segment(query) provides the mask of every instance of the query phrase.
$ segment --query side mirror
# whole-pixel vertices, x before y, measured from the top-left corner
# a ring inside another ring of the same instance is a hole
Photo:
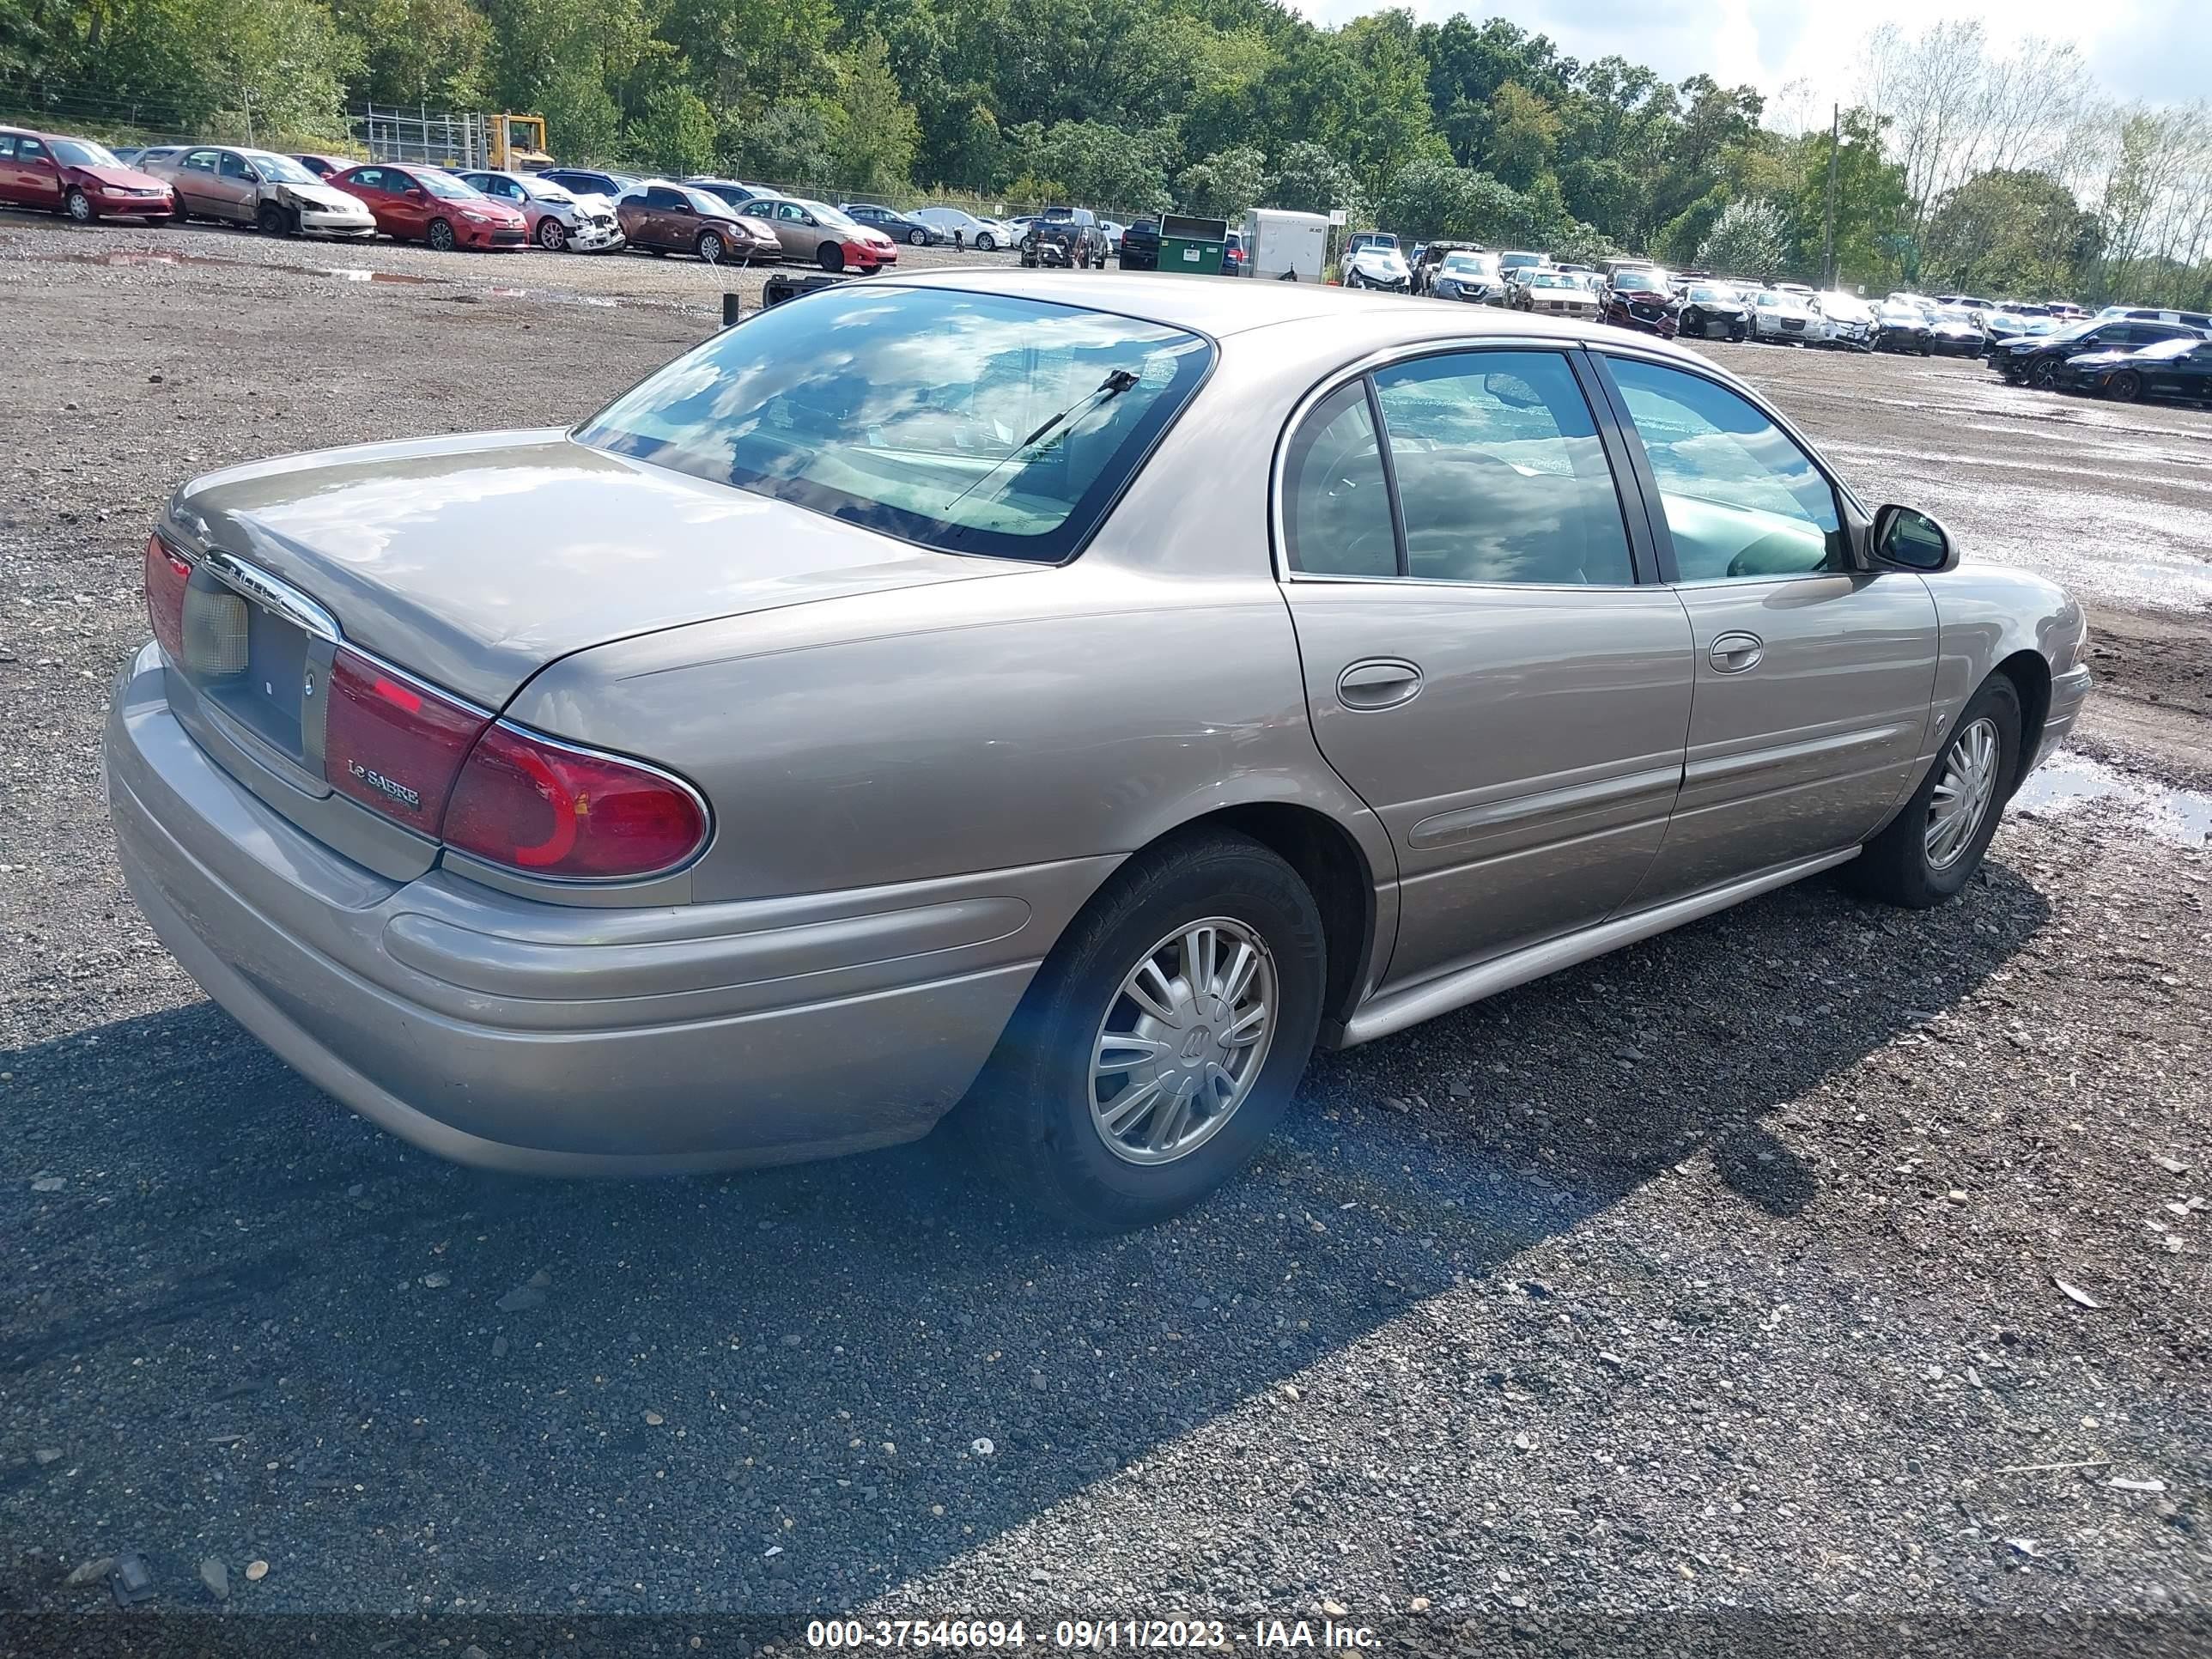
[[[416,202],[421,202],[427,199],[427,193],[421,186],[410,185],[405,191],[406,199]]]
[[[1945,527],[1933,517],[1911,507],[1892,504],[1882,507],[1875,515],[1871,539],[1872,556],[1878,565],[1924,574],[1939,574],[1954,568],[1959,564],[1957,549]]]

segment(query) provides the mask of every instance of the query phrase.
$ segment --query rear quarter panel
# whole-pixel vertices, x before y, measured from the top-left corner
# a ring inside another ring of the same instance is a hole
[[[1212,810],[1261,801],[1306,805],[1353,830],[1378,878],[1392,873],[1387,847],[1364,805],[1322,762],[1313,743],[1291,620],[1272,582],[1155,576],[1082,562],[949,586],[966,592],[901,592],[788,608],[615,642],[556,662],[522,690],[508,714],[535,728],[659,760],[690,777],[713,804],[716,834],[691,883],[700,901],[812,892],[1103,857],[1110,861]]]

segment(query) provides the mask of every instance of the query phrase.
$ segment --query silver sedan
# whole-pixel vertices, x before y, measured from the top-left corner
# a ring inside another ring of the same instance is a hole
[[[1961,893],[2022,777],[2071,727],[2089,686],[2081,611],[2046,580],[1958,559],[1942,526],[1907,507],[1870,509],[1779,414],[1724,371],[1662,342],[1592,326],[1305,286],[951,270],[842,285],[766,311],[715,337],[576,427],[382,443],[227,469],[179,489],[145,550],[150,642],[117,680],[105,767],[125,873],[155,929],[211,994],[306,1075],[380,1124],[450,1158],[547,1172],[679,1170],[811,1158],[916,1138],[953,1113],[983,1158],[1053,1218],[1099,1229],[1157,1220],[1230,1179],[1279,1120],[1313,1048],[1360,1044],[1822,871],[1906,907]]]

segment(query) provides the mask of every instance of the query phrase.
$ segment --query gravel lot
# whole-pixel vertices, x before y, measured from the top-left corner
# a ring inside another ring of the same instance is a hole
[[[726,276],[684,262],[307,246],[223,233],[68,228],[0,215],[0,290],[15,346],[0,434],[13,463],[0,497],[0,1614],[112,1607],[75,1568],[141,1550],[167,1611],[384,1614],[395,1653],[434,1652],[482,1613],[938,1614],[1139,1616],[1343,1618],[1416,1651],[1471,1626],[1516,1639],[1705,1638],[1682,1616],[1737,1608],[1956,1630],[2010,1651],[2203,1651],[2212,1589],[2212,1291],[2198,1194],[2212,1190],[2203,802],[2163,791],[2212,772],[2212,417],[2005,392],[1978,364],[1714,347],[1771,392],[1875,498],[1927,505],[1983,555],[2057,570],[2090,602],[2105,684],[2053,799],[2008,821],[1983,878],[1946,908],[1903,916],[1813,883],[1315,1067],[1290,1128],[1250,1178],[1178,1224],[1103,1243],[1040,1235],[936,1141],[857,1160],[723,1179],[599,1186],[505,1181],[434,1163],[335,1107],[207,1003],[146,931],[116,873],[97,781],[108,676],[144,634],[137,573],[146,521],[178,477],[240,459],[361,438],[574,419],[710,327]],[[18,1650],[88,1645],[94,1626],[14,1625]],[[2148,1615],[2087,1642],[2068,1619]]]

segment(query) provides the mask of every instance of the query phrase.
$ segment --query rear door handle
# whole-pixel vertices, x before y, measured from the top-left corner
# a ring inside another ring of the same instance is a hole
[[[1391,659],[1370,659],[1352,664],[1340,673],[1337,688],[1340,701],[1346,708],[1364,713],[1391,708],[1408,702],[1417,695],[1422,685],[1421,670],[1407,660]]]
[[[1763,641],[1756,635],[1743,631],[1723,634],[1713,641],[1709,650],[1709,659],[1716,672],[1723,673],[1743,672],[1755,666],[1763,656]]]

